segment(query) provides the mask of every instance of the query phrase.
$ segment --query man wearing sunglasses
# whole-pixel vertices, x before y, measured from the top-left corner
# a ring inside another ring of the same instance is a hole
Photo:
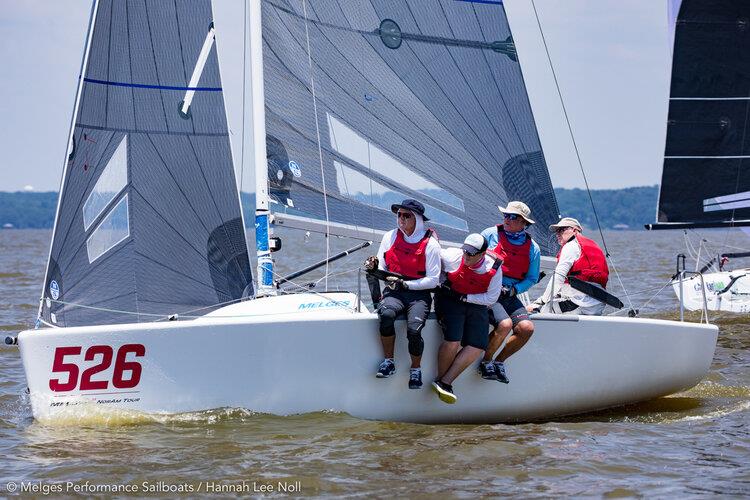
[[[527,343],[534,331],[534,324],[529,318],[529,313],[517,295],[525,292],[538,281],[541,258],[540,249],[526,230],[534,222],[529,207],[521,201],[511,201],[504,207],[498,207],[504,218],[502,224],[485,229],[481,234],[489,241],[489,248],[503,260],[502,269],[502,291],[498,302],[491,306],[490,321],[494,328],[489,337],[488,345],[483,359],[479,366],[480,375],[485,379],[509,383],[504,362]],[[493,360],[493,356],[510,332],[511,334],[503,348]]]
[[[557,263],[554,274],[542,296],[527,307],[530,312],[542,311],[563,314],[601,315],[605,307],[604,303],[571,287],[568,283],[568,276],[573,276],[605,290],[608,279],[608,267],[605,255],[596,242],[583,236],[581,224],[575,218],[565,217],[555,224],[549,226],[550,230],[555,232],[561,249],[557,256]]]
[[[487,347],[488,339],[489,306],[496,302],[502,287],[501,260],[488,252],[488,241],[479,234],[473,233],[466,238],[461,248],[449,248],[441,250],[441,258],[443,270],[441,277],[442,285],[436,292],[436,313],[443,331],[444,339],[438,351],[438,377],[431,385],[442,401],[451,404],[458,400],[453,390],[452,383],[468,366],[477,361]]]
[[[408,385],[410,389],[418,389],[422,387],[421,362],[424,346],[421,334],[431,307],[431,290],[438,286],[441,268],[440,255],[440,246],[432,230],[424,228],[424,222],[429,220],[424,214],[425,208],[419,201],[407,199],[400,204],[391,205],[391,211],[396,214],[397,228],[384,234],[376,257],[370,257],[365,262],[365,269],[378,269],[404,275],[409,279],[391,278],[377,307],[380,323],[380,333],[384,357],[376,373],[377,378],[386,378],[395,373],[394,351],[395,339],[395,318],[406,312],[408,349],[411,359],[410,377]]]

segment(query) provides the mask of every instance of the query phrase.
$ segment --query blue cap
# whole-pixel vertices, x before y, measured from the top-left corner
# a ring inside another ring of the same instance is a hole
[[[405,199],[399,204],[395,204],[391,205],[391,211],[396,214],[399,209],[405,209],[413,212],[421,216],[425,222],[430,220],[424,215],[425,209],[423,204],[413,199]]]

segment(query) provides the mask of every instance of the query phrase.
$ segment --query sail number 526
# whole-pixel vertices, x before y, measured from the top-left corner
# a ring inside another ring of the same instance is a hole
[[[49,379],[49,386],[52,391],[59,392],[71,391],[77,388],[81,390],[105,390],[109,388],[110,380],[106,379],[94,380],[94,376],[106,370],[111,366],[113,358],[115,359],[111,382],[113,387],[119,389],[128,389],[137,386],[141,377],[142,367],[139,362],[127,359],[129,354],[133,358],[145,356],[145,346],[141,344],[125,344],[118,349],[115,357],[112,346],[104,345],[96,345],[88,347],[84,356],[84,361],[93,361],[98,359],[98,363],[85,369],[81,374],[78,364],[82,350],[81,346],[60,347],[56,348],[52,368],[53,373],[66,373],[68,378]]]

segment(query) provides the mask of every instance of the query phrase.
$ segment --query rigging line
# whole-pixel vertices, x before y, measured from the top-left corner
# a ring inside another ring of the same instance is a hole
[[[632,302],[624,285],[618,271],[614,261],[608,250],[598,215],[583,165],[564,101],[546,40],[534,0],[530,0],[532,5],[537,23],[550,67],[561,105],[577,159],[583,178],[596,222],[598,231],[601,237],[606,257],[611,261],[612,267],[630,305],[632,310]]]
[[[308,20],[306,7],[307,1],[303,0],[303,10],[305,22],[305,28],[308,62],[310,73],[310,80],[312,97],[318,149],[321,172],[321,177],[323,192],[323,197],[326,220],[326,259],[328,260],[330,256],[330,241],[329,218],[329,214],[323,157],[320,133],[320,129],[314,78],[312,60],[310,48],[310,41],[308,25]],[[326,276],[328,275],[329,267],[329,263],[326,261]],[[326,277],[325,285],[326,291],[328,288],[328,281]]]
[[[241,193],[244,185],[245,151],[246,135],[246,129],[245,125],[246,113],[246,83],[247,79],[246,66],[247,59],[246,54],[248,42],[247,25],[248,27],[247,8],[248,0],[243,0],[244,9],[243,14],[243,39],[242,86],[242,104],[241,102],[242,118],[241,126],[242,132],[240,162],[240,181],[239,186],[240,210],[243,210]]]

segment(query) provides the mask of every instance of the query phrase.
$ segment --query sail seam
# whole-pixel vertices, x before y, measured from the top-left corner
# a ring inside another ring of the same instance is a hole
[[[74,125],[77,127],[95,130],[97,130],[128,133],[130,134],[134,133],[150,135],[161,135],[206,137],[226,137],[230,135],[226,132],[211,133],[205,132],[175,132],[167,130],[165,131],[156,130],[138,129],[118,128],[101,126],[97,126],[79,122]]]
[[[121,82],[88,78],[84,78],[84,82],[110,86],[134,88],[155,89],[164,90],[187,91],[219,92],[224,89],[221,87],[201,87],[179,86],[171,86],[161,85],[145,84]]]
[[[157,82],[161,83],[158,64],[156,58],[156,52],[153,39],[153,32],[151,28],[150,17],[148,5],[148,2],[144,3],[146,14],[146,19],[148,28],[149,40],[151,47],[151,53],[155,71]],[[167,117],[166,106],[164,99],[164,94],[160,90],[159,95],[159,99],[161,103],[165,127],[169,130],[169,121]]]

